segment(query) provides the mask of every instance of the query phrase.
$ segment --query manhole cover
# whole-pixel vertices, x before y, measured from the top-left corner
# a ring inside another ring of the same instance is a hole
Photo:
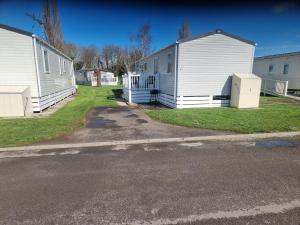
[[[295,147],[297,146],[293,143],[289,141],[283,140],[269,140],[265,141],[257,141],[255,145],[256,147],[269,148],[283,147],[287,147],[292,148],[290,147]]]

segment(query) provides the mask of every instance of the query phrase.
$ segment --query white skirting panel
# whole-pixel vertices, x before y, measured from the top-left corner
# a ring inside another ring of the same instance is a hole
[[[162,93],[160,93],[158,97],[158,101],[162,104],[172,108],[176,108],[176,99],[174,99],[174,96]]]
[[[32,98],[32,103],[33,111],[35,112],[39,112],[47,108],[52,105],[53,105],[67,97],[77,92],[75,87],[70,87],[72,88],[67,89],[45,96],[38,98]]]
[[[133,90],[131,95],[132,101],[132,102],[137,103],[149,103],[150,101],[150,91],[148,90]]]
[[[205,96],[179,96],[175,99],[174,100],[174,96],[162,93],[161,92],[158,96],[158,102],[172,108],[193,108],[210,107],[214,107],[229,106],[230,104],[230,100],[213,100],[213,96],[209,95]],[[135,103],[149,103],[150,101],[150,91],[148,90],[131,90],[131,101]],[[123,91],[123,98],[129,101],[129,90],[124,88]]]
[[[208,96],[177,96],[176,108],[193,108],[210,107],[214,107],[229,106],[230,104],[230,100],[213,100],[213,96],[212,96],[206,95]]]

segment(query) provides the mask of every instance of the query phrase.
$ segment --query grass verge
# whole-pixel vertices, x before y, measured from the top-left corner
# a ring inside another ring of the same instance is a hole
[[[162,122],[194,128],[202,128],[231,131],[241,133],[279,132],[288,131],[300,131],[300,103],[294,100],[286,98],[266,96],[268,97],[261,97],[260,109],[238,109],[226,107],[214,108],[190,109],[171,109],[153,110],[148,112],[148,115],[152,118]]]
[[[0,147],[15,146],[26,145],[41,141],[46,140],[62,135],[67,134],[84,125],[86,112],[93,107],[100,106],[116,106],[117,104],[115,98],[121,95],[121,86],[105,86],[100,88],[87,86],[79,86],[78,92],[79,94],[75,99],[67,104],[62,108],[48,117],[42,118],[29,118],[7,119],[0,119]]]

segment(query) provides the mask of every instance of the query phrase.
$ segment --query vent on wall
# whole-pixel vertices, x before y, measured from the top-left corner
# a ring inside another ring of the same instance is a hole
[[[213,95],[213,100],[230,100],[231,96],[229,95],[215,95],[214,97]]]

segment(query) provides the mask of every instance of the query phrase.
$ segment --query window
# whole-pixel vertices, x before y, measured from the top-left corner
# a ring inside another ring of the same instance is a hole
[[[147,69],[147,63],[144,63],[144,70],[146,73]]]
[[[63,60],[63,73],[66,73],[66,62],[67,61]]]
[[[59,55],[58,57],[59,71],[60,74],[62,74],[62,66],[61,61],[62,61]]]
[[[158,72],[158,58],[154,58],[154,74],[157,74]]]
[[[167,55],[168,64],[167,65],[167,73],[171,73],[172,71],[172,54],[171,53]]]
[[[50,72],[49,67],[49,60],[48,51],[44,49],[43,50],[43,54],[44,68],[44,72],[49,73]]]
[[[274,66],[275,65],[271,64],[270,63],[268,71],[269,73],[273,73],[274,71]]]
[[[286,74],[284,75],[288,74],[289,68],[289,64],[284,64],[283,70],[283,74]]]

